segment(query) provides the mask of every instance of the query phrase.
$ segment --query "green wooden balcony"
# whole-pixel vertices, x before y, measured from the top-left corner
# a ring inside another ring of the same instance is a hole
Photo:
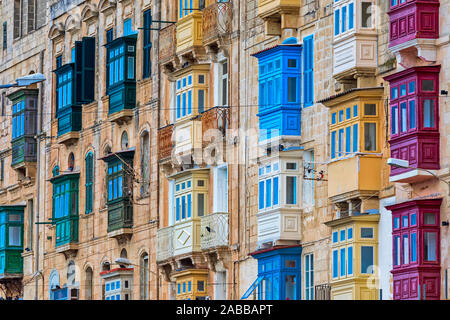
[[[23,251],[23,227],[24,205],[5,205],[0,207],[0,279],[17,278],[23,276],[23,260],[21,255]]]

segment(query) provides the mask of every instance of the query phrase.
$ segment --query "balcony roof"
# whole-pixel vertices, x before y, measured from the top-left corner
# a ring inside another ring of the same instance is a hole
[[[442,196],[439,196],[439,197],[423,199],[409,199],[409,200],[394,204],[386,207],[387,210],[393,211],[410,207],[427,207],[431,206],[436,207],[440,207],[440,206],[442,202]]]
[[[46,180],[49,181],[52,183],[53,183],[57,180],[59,180],[65,178],[76,177],[80,175],[80,171],[78,170],[76,171],[65,171],[57,176],[55,176],[49,179]]]
[[[131,159],[133,159],[135,151],[135,147],[133,147],[128,149],[110,153],[105,156],[98,158],[98,160],[102,160],[106,162],[110,162],[110,161],[122,158]]]
[[[281,253],[285,254],[289,254],[293,253],[294,250],[296,254],[297,254],[299,250],[301,254],[302,249],[302,245],[282,245],[280,246],[276,246],[265,249],[258,250],[253,252],[249,253],[250,256],[253,256],[258,259],[267,256],[273,255],[280,254],[280,252],[274,252],[277,251],[282,250],[283,252]]]
[[[368,95],[371,96],[375,95],[381,97],[384,91],[384,87],[368,87],[366,88],[353,88],[343,92],[326,98],[318,101],[318,103],[322,103],[327,107],[331,107],[338,103],[341,103],[343,99],[344,101],[353,99],[357,97]]]
[[[349,223],[361,221],[366,222],[378,222],[380,219],[380,214],[378,213],[358,213],[360,214],[346,216],[341,218],[330,221],[323,223],[329,227],[332,227],[341,226]]]
[[[303,46],[300,44],[278,44],[274,45],[256,52],[250,55],[259,58],[269,53],[273,50],[274,51],[281,51],[287,49],[296,48],[300,48]]]

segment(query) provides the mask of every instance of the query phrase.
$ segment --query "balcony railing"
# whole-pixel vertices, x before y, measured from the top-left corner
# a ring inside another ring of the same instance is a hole
[[[228,213],[214,213],[202,217],[201,222],[201,249],[204,250],[220,247],[224,247],[228,246]]]
[[[161,64],[165,64],[171,60],[175,56],[176,52],[176,24],[172,24],[160,30],[160,39],[159,58]]]
[[[173,125],[169,125],[159,129],[158,133],[159,153],[159,159],[164,159],[170,157],[172,152],[173,144],[172,140],[173,130]]]
[[[174,235],[174,230],[172,226],[170,227],[163,228],[157,231],[157,249],[156,258],[157,262],[160,262],[168,259],[174,255],[173,239]]]
[[[202,128],[202,132],[203,138],[208,130],[213,129],[221,131],[224,136],[230,123],[230,116],[229,107],[217,106],[219,107],[214,107],[205,111],[201,114]]]
[[[315,288],[315,300],[331,300],[331,286],[328,284],[322,284],[320,285],[316,285]]]
[[[216,2],[203,10],[203,25],[202,27],[203,43],[206,44],[210,43],[219,38],[225,36],[229,34],[231,30],[231,15],[232,13],[231,2]]]

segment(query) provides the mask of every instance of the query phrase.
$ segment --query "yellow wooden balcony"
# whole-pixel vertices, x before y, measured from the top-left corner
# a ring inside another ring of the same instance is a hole
[[[378,155],[355,155],[348,158],[329,163],[328,168],[328,197],[336,201],[348,199],[356,197],[359,195],[372,194],[380,189],[382,157]]]
[[[202,45],[202,21],[203,13],[200,11],[194,12],[178,20],[176,27],[177,44],[176,45],[176,55],[190,55],[195,58],[199,53],[203,53],[204,49]]]
[[[187,269],[173,275],[175,279],[176,285],[176,300],[196,300],[205,299],[208,293],[208,281],[209,269]]]
[[[380,214],[358,214],[360,215],[348,216],[324,223],[331,228],[330,260],[331,300],[378,300],[378,295],[377,280],[379,276],[377,267],[378,263],[378,225],[380,218]]]

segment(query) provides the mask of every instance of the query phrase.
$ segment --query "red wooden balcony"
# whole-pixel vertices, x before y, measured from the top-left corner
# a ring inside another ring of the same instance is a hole
[[[203,44],[208,45],[230,34],[231,28],[231,2],[217,2],[210,5],[203,10],[203,23],[202,28]]]
[[[167,158],[171,156],[173,145],[172,139],[173,131],[173,125],[167,125],[167,126],[160,128],[158,132],[158,138],[159,156],[159,160]]]
[[[427,0],[429,1],[413,0],[404,1],[398,0],[392,0],[389,13],[390,21],[390,47],[399,45],[414,39],[435,39],[439,37],[439,0]]]
[[[410,167],[420,169],[436,170],[440,168],[440,154],[439,141],[440,137],[439,126],[439,78],[440,66],[430,66],[428,67],[414,67],[389,76],[384,79],[390,82],[390,118],[391,138],[389,142],[391,149],[391,157],[408,161]],[[408,172],[414,172],[414,169],[391,167],[391,181],[406,182],[410,183],[429,178],[428,176],[404,175]]]

